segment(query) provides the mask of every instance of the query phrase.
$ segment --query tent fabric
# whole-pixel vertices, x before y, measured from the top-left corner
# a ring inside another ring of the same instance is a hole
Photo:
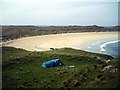
[[[42,64],[42,67],[54,67],[63,65],[63,64],[60,59],[54,59],[56,60],[52,60]]]

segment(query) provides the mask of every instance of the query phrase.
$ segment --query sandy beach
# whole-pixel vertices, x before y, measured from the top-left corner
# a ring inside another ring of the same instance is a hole
[[[105,39],[114,38],[118,37],[118,32],[89,32],[85,33],[75,33],[59,34],[51,35],[35,36],[22,38],[14,40],[12,40],[5,43],[8,43],[4,46],[11,46],[16,48],[20,48],[30,51],[39,51],[50,50],[50,48],[60,48],[69,47],[74,48],[79,45],[81,45],[87,42],[89,42],[95,40]]]

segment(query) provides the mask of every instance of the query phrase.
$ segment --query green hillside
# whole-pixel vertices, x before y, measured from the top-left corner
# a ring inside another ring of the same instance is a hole
[[[12,47],[3,47],[2,50],[2,76],[3,82],[2,80],[3,86],[3,88],[115,88],[119,86],[119,75],[120,75],[118,71],[114,72],[110,72],[112,69],[117,68],[118,68],[118,59],[120,59],[119,57],[114,59],[113,57],[107,55],[92,53],[80,50],[77,50],[69,48],[60,49],[47,51],[38,52],[34,52],[26,51],[21,49],[17,49]],[[58,58],[65,64],[62,66],[55,67],[49,68],[45,68],[41,67],[42,63],[43,63],[50,60],[56,59]],[[109,66],[107,65],[112,65],[112,67],[104,71],[102,71],[105,66]],[[74,68],[66,67],[65,68],[66,64],[68,66],[72,65],[76,66]],[[108,59],[112,60],[108,63],[106,63],[106,59],[107,61]]]

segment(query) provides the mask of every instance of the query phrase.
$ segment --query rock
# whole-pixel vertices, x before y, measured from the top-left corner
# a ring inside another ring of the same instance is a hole
[[[106,71],[105,70],[110,68],[111,67],[113,66],[111,65],[107,65],[109,66],[105,66],[102,70],[102,71]]]
[[[75,82],[72,84],[76,87],[80,86],[80,84],[76,79]]]
[[[54,48],[50,48],[52,50],[56,50]]]
[[[110,59],[106,61],[106,63],[110,62]]]
[[[102,69],[106,66],[108,65],[103,64],[101,65]]]
[[[110,72],[114,72],[118,71],[118,68],[113,68],[115,69],[110,70]]]

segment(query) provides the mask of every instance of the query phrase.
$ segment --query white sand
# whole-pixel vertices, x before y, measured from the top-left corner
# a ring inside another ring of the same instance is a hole
[[[89,32],[85,33],[77,33],[61,34],[51,35],[35,36],[23,38],[18,39],[7,42],[7,45],[5,46],[10,46],[18,48],[20,48],[30,51],[37,51],[50,50],[50,48],[60,48],[69,47],[74,48],[79,45],[81,45],[87,42],[95,40],[106,39],[118,37],[118,32]]]

